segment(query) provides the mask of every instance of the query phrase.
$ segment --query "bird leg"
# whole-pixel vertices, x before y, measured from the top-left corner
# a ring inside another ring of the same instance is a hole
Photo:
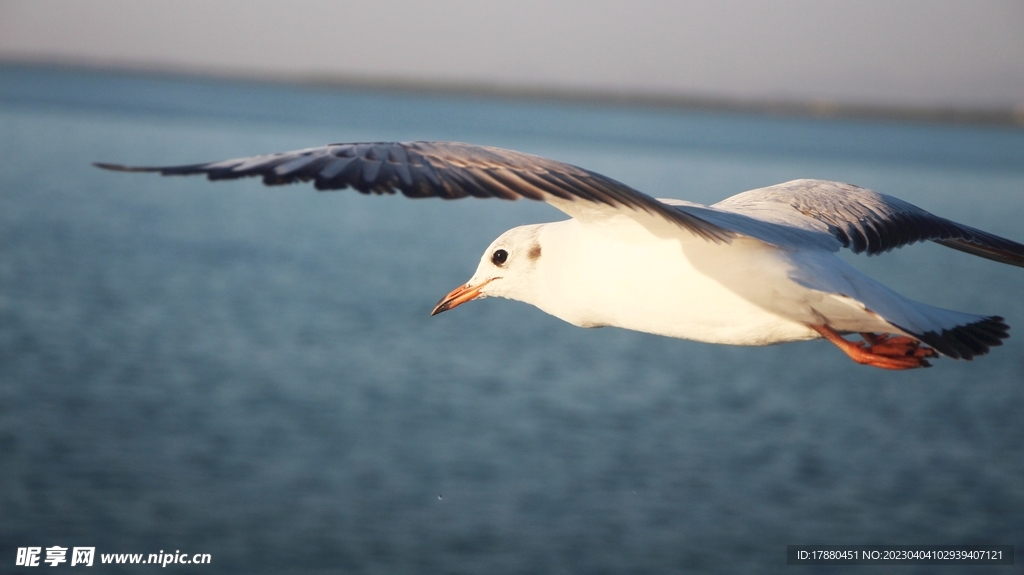
[[[924,346],[918,341],[908,337],[898,336],[891,337],[886,334],[860,333],[865,342],[852,342],[845,339],[836,331],[826,325],[812,325],[811,327],[823,337],[838,347],[852,359],[858,363],[896,371],[931,366],[925,358],[939,356],[935,350]]]

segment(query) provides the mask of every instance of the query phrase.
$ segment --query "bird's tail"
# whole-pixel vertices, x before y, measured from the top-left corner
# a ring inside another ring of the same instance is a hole
[[[991,347],[999,346],[1008,335],[1009,327],[1001,317],[977,315],[939,308],[912,300],[854,269],[848,264],[832,261],[830,267],[808,268],[810,272],[791,277],[803,285],[831,294],[834,302],[858,308],[883,321],[877,322],[875,328],[887,324],[933,348],[943,355],[957,359],[970,359],[988,353]],[[856,317],[848,316],[830,327],[843,331],[878,331],[874,328],[862,329]]]
[[[857,299],[869,310],[906,334],[919,340],[947,357],[967,360],[988,353],[992,347],[1001,345],[1003,339],[1009,337],[1009,327],[1000,316],[985,316],[944,309],[912,300],[863,275],[861,279],[876,283],[875,287],[866,293],[862,291]]]
[[[1002,340],[1008,337],[1009,327],[1000,316],[972,316],[975,320],[927,331],[908,328],[893,322],[898,327],[944,355],[952,358],[969,360],[975,357],[988,353],[991,347],[1002,345]],[[960,316],[967,315],[914,302],[919,308],[928,308],[929,314],[935,316],[954,314]]]

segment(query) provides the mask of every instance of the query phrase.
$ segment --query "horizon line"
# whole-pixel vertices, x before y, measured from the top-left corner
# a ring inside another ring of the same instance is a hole
[[[418,79],[410,77],[380,77],[361,74],[315,73],[295,73],[184,66],[164,63],[116,62],[69,58],[0,54],[0,66],[34,67],[122,74],[155,75],[186,78],[272,84],[331,89],[396,91],[413,94],[471,97],[677,110],[720,112],[826,119],[897,121],[921,123],[966,124],[1024,128],[1024,105],[1006,108],[959,107],[951,106],[920,106],[846,103],[828,99],[793,100],[781,99],[751,99],[723,96],[661,92],[632,92],[619,90],[575,88],[538,84],[527,86],[516,86],[498,82]]]

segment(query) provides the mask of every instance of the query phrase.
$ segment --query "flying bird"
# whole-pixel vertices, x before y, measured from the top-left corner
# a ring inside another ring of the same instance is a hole
[[[937,308],[909,299],[855,269],[836,255],[842,247],[872,256],[924,240],[999,262],[1024,267],[1024,245],[935,215],[899,199],[845,183],[816,180],[796,180],[741,193],[710,206],[672,199],[655,199],[603,175],[567,164],[511,150],[449,142],[409,142],[401,143],[342,143],[288,152],[181,166],[141,167],[96,163],[99,168],[127,172],[155,172],[165,175],[205,174],[211,181],[260,176],[268,186],[312,181],[317,190],[355,189],[364,194],[403,194],[410,197],[530,199],[546,202],[570,216],[569,220],[516,227],[503,233],[486,249],[473,276],[438,302],[432,316],[474,299],[501,297],[525,302],[578,327],[612,326],[666,336],[720,344],[767,345],[820,338],[830,341],[857,363],[893,370],[929,367],[928,359],[940,356],[968,360],[986,353],[1008,336],[1008,325],[999,316],[982,316]],[[845,338],[859,333],[861,341]]]

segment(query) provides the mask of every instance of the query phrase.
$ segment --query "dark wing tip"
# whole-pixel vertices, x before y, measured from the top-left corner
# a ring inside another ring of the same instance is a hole
[[[968,238],[963,239],[959,238],[941,239],[931,240],[946,247],[998,262],[1024,268],[1024,245],[990,234],[971,229],[974,233]]]
[[[206,173],[209,171],[209,163],[174,166],[162,166],[158,167],[150,166],[129,166],[125,165],[100,162],[94,162],[92,165],[98,168],[112,171],[123,172],[136,172],[159,173],[162,175],[188,175]]]
[[[95,162],[91,164],[98,168],[114,171],[125,172],[152,172],[159,171],[159,168],[141,167],[128,166],[119,164],[106,163],[100,162]]]

